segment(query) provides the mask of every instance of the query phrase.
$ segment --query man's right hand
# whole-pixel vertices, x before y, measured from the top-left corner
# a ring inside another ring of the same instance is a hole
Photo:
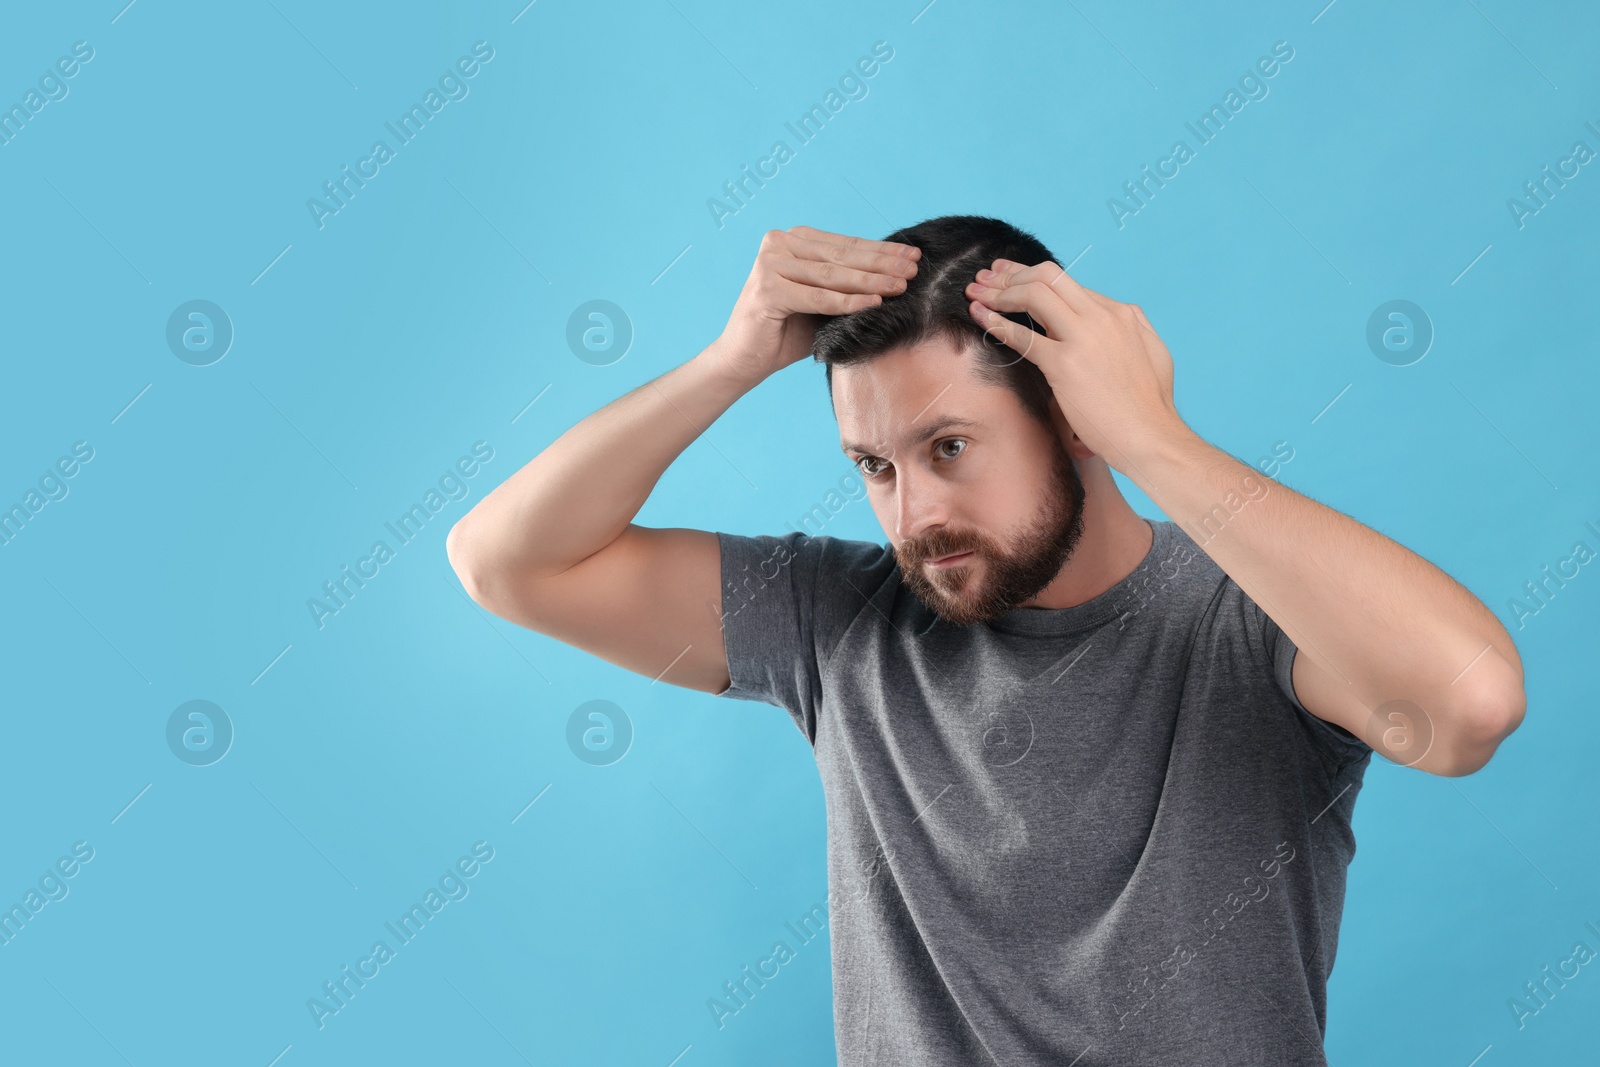
[[[902,293],[917,267],[914,247],[797,228],[765,234],[757,261],[724,333],[694,358],[618,398],[572,427],[487,495],[451,529],[444,548],[470,599],[495,614],[647,677],[714,694],[724,694],[732,683],[723,630],[729,608],[722,607],[721,544],[716,531],[643,527],[632,521],[674,458],[756,383],[810,353],[819,316],[844,314],[879,303],[883,294]]]
[[[786,231],[772,230],[764,234],[752,272],[739,296],[728,323],[715,345],[726,365],[737,374],[755,382],[809,355],[821,316],[843,315],[881,303],[883,296],[901,293],[917,270],[921,250],[911,245],[841,235],[798,225]]]

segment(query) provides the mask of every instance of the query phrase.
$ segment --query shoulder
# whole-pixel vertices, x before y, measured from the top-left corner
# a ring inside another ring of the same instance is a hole
[[[717,535],[725,562],[732,563],[732,573],[743,574],[747,571],[766,581],[810,582],[827,575],[864,574],[888,574],[896,569],[897,563],[891,546],[874,542],[792,531],[781,534],[746,535],[719,531]]]
[[[1178,524],[1169,520],[1156,524],[1157,534],[1148,565],[1142,568],[1120,604],[1124,623],[1137,620],[1187,637],[1191,659],[1220,658],[1271,671],[1273,650],[1268,630],[1270,621],[1262,610],[1201,546]]]
[[[724,615],[732,614],[771,589],[796,601],[803,611],[816,616],[821,629],[838,622],[841,615],[851,616],[887,588],[898,585],[898,562],[890,544],[792,531],[781,534],[744,535],[718,531],[722,557]]]
[[[1215,602],[1228,576],[1177,522],[1149,520],[1155,533],[1149,556],[1118,588],[1116,607],[1123,626],[1137,620],[1146,623],[1158,621],[1164,626],[1196,624],[1216,608]]]
[[[1304,729],[1305,736],[1338,767],[1370,753],[1371,749],[1351,732],[1314,714],[1301,702],[1293,684],[1293,668],[1299,650],[1277,622],[1181,528],[1175,528],[1174,541],[1193,549],[1197,558],[1192,561],[1191,583],[1203,606],[1199,612],[1190,659],[1192,669],[1201,661],[1221,665],[1224,670],[1248,670],[1257,680],[1271,679],[1283,703],[1293,709],[1292,716]]]

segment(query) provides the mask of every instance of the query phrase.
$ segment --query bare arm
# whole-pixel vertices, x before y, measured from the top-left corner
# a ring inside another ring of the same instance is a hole
[[[1203,440],[1178,415],[1173,399],[1174,368],[1171,355],[1140,309],[1085,288],[1052,261],[1029,266],[998,260],[968,287],[973,317],[1041,368],[1074,434],[1137,485],[1196,542],[1297,647],[1290,681],[1305,709],[1361,738],[1387,758],[1435,775],[1462,776],[1479,770],[1523,720],[1526,708],[1523,666],[1511,636],[1483,603],[1441,569],[1375,530],[1271,480],[1258,495],[1252,469]],[[995,314],[999,311],[1024,311],[1047,328],[1043,335]]]
[[[446,548],[452,565],[474,601],[508,620],[594,652],[615,664],[655,677],[672,665],[664,680],[712,693],[729,685],[720,630],[720,553],[715,533],[699,530],[645,528],[631,522],[670,463],[709,425],[755,384],[729,371],[713,344],[693,359],[622,396],[574,426],[484,498],[450,530]]]
[[[1481,769],[1524,718],[1526,707],[1522,662],[1509,633],[1477,597],[1426,559],[1350,517],[1266,478],[1260,497],[1250,493],[1238,503],[1257,472],[1184,428],[1135,449],[1136,483],[1168,514],[1179,518],[1197,542],[1297,645],[1291,681],[1306,710],[1357,735],[1389,760],[1435,775],[1463,776]]]
[[[451,529],[445,546],[452,566],[475,601],[499,616],[591,652],[631,671],[701,691],[719,693],[730,684],[721,624],[720,548],[715,532],[679,528],[651,529],[631,523],[668,466],[710,424],[765,377],[809,354],[818,315],[858,311],[903,288],[916,260],[895,250],[909,248],[798,227],[766,234],[751,274],[722,335],[694,359],[633,390],[582,420],[485,497]]]

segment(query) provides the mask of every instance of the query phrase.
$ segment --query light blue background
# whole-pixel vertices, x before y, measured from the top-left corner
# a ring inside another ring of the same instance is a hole
[[[17,900],[80,839],[96,854],[0,954],[0,1059],[81,1064],[591,1063],[804,1065],[833,1062],[828,944],[818,939],[719,1031],[705,1003],[825,896],[823,797],[806,744],[782,711],[666,687],[487,615],[465,598],[444,556],[444,533],[474,502],[588,413],[694,355],[720,332],[765,230],[803,224],[875,237],[936,214],[998,214],[1038,234],[1087,285],[1143,307],[1174,353],[1180,412],[1209,441],[1251,463],[1288,441],[1283,481],[1420,552],[1485,600],[1516,636],[1527,669],[1527,720],[1482,773],[1453,781],[1374,761],[1354,817],[1359,842],[1328,1004],[1333,1064],[1544,1064],[1593,1058],[1600,1027],[1600,965],[1590,965],[1520,1031],[1506,1002],[1600,923],[1594,670],[1600,583],[1591,564],[1520,627],[1509,601],[1600,526],[1595,407],[1600,164],[1590,164],[1520,229],[1506,202],[1581,139],[1600,150],[1600,19],[1592,5],[1513,6],[1509,1],[981,5],[970,1],[762,6],[714,2],[366,4],[98,2],[8,8],[0,41],[0,103],[15,103],[79,39],[95,56],[1,151],[4,416],[0,421],[0,505],[10,507],[80,439],[95,455],[0,554],[5,755],[0,904]],[[638,518],[646,525],[779,533],[848,475],[818,367],[807,361],[756,388],[670,468]],[[496,850],[469,887],[320,1031],[305,1005],[479,839]],[[305,205],[481,39],[495,58],[321,230]],[[494,458],[322,629],[305,605],[480,440]],[[1122,229],[1107,205],[1280,41],[1295,58]],[[227,757],[207,768],[180,763],[163,737],[171,711],[192,698],[217,702],[237,729]],[[636,729],[631,751],[611,767],[581,763],[564,741],[568,714],[589,699],[615,700]],[[1421,304],[1438,333],[1425,359],[1395,368],[1366,348],[1368,314],[1396,297]],[[225,359],[196,368],[167,349],[167,317],[192,298],[221,304],[237,334]],[[567,348],[567,317],[592,298],[625,308],[636,334],[624,358],[595,367]],[[805,146],[785,131],[880,40],[894,58]],[[796,156],[720,229],[706,202],[782,138]],[[867,503],[853,502],[827,532],[883,541]]]

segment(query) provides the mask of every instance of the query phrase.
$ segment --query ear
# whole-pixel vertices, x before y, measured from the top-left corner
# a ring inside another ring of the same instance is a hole
[[[1063,413],[1055,396],[1051,395],[1048,402],[1051,422],[1068,453],[1075,460],[1087,459],[1096,455],[1082,440],[1071,427]]]

